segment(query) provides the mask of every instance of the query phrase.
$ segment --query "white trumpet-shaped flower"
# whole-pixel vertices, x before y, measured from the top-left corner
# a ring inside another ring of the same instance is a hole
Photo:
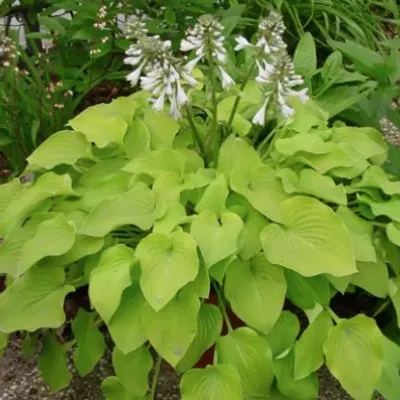
[[[268,105],[270,98],[270,94],[268,93],[262,106],[258,112],[255,115],[252,121],[254,124],[263,125],[265,124],[266,117],[266,113]]]
[[[239,36],[235,38],[237,44],[234,49],[236,51],[238,51],[244,49],[244,48],[253,47],[253,46],[247,39],[242,36]]]
[[[228,73],[220,66],[219,69],[221,74],[222,84],[223,89],[227,90],[228,89],[232,87],[235,83],[234,81]]]

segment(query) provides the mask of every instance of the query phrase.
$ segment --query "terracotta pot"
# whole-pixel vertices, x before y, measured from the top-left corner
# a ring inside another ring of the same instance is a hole
[[[204,368],[208,365],[212,365],[213,363],[215,348],[213,345],[211,348],[206,351],[194,367],[197,368]],[[230,308],[227,308],[226,310],[233,329],[234,329],[247,325],[236,316]],[[211,292],[209,297],[205,302],[209,304],[218,305],[218,299],[217,295],[213,292]],[[228,333],[228,329],[226,325],[225,320],[223,323],[222,334],[224,335]]]

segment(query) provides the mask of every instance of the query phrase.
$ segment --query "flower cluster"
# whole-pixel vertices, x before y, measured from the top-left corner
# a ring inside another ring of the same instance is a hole
[[[149,18],[148,15],[143,13],[139,10],[137,10],[136,14],[129,16],[126,22],[125,29],[125,34],[126,38],[131,39],[137,39],[145,36],[149,33],[146,26],[146,22]]]
[[[269,16],[261,22],[258,31],[256,44],[254,45],[247,41],[247,39],[241,36],[236,38],[237,45],[234,50],[238,51],[247,48],[253,49],[253,56],[258,69],[258,74],[255,80],[264,86],[264,100],[260,109],[253,118],[253,123],[264,125],[265,123],[267,109],[274,104],[278,107],[283,118],[289,118],[294,114],[294,110],[289,106],[287,101],[289,97],[297,97],[303,102],[308,101],[307,88],[296,92],[293,88],[303,84],[304,82],[301,76],[295,74],[294,67],[291,59],[286,50],[286,45],[282,36],[285,31],[285,27],[281,15],[275,12],[271,12]]]
[[[157,36],[151,37],[142,37],[126,51],[128,57],[123,61],[127,64],[136,67],[126,78],[133,86],[137,84],[139,80],[142,88],[151,92],[152,96],[153,108],[158,111],[163,110],[166,100],[170,103],[170,114],[176,119],[181,118],[180,108],[189,101],[181,83],[185,82],[194,86],[197,82],[192,76],[182,69],[179,61],[173,57],[170,41],[163,41]]]
[[[106,5],[104,5],[100,7],[97,16],[98,22],[96,22],[94,23],[94,27],[100,30],[105,30],[107,26],[107,19],[106,21],[108,9]]]
[[[194,50],[196,57],[189,62],[185,67],[186,72],[190,73],[198,63],[206,58],[210,58],[215,59],[220,75],[222,85],[224,89],[228,89],[234,84],[233,80],[223,67],[227,61],[227,52],[224,46],[225,38],[222,33],[223,27],[212,15],[204,15],[199,18],[199,22],[192,28],[188,30],[185,38],[181,43],[181,51],[186,52]]]
[[[2,58],[4,59],[2,66],[5,68],[7,68],[11,67],[16,72],[20,71],[17,65],[18,56],[22,55],[21,54],[17,47],[17,46],[10,37],[6,36],[2,39],[2,41],[0,45]]]

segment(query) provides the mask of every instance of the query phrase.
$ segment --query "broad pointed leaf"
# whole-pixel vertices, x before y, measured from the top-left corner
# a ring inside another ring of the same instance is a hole
[[[248,325],[264,333],[268,333],[277,320],[282,310],[286,292],[286,283],[282,267],[280,267],[269,263],[262,254],[255,256],[247,262],[239,260],[233,261],[228,270],[226,275],[225,286],[225,296],[229,301],[233,311]]]
[[[277,386],[280,392],[290,398],[298,400],[313,400],[317,398],[319,387],[318,380],[316,374],[311,374],[306,378],[298,380],[294,380],[294,368],[295,358],[294,351],[292,351],[283,358],[274,361],[274,369],[277,380]]]
[[[373,224],[367,221],[358,216],[349,209],[345,207],[339,207],[336,213],[349,230],[354,249],[355,255],[357,261],[376,262],[376,254],[373,242],[372,243]]]
[[[266,339],[258,334],[250,328],[239,328],[225,336],[219,338],[216,346],[218,363],[231,365],[237,370],[241,378],[243,390],[245,396],[268,396],[274,377],[272,355],[270,348]]]
[[[400,329],[400,276],[397,276],[397,277],[390,280],[389,287],[389,296],[391,300],[395,310],[397,318],[397,324]]]
[[[103,237],[117,227],[129,224],[135,225],[144,230],[148,230],[153,224],[155,219],[154,210],[155,212],[155,203],[153,194],[149,188],[144,184],[139,182],[132,189],[112,200],[105,201],[98,205],[89,215],[81,228],[80,233],[85,235],[97,237]]]
[[[48,170],[52,169],[56,166],[61,164],[74,165],[79,159],[86,158],[92,158],[91,149],[91,145],[82,133],[71,131],[62,131],[52,135],[43,143],[29,156],[27,160],[30,166],[29,169],[36,168],[44,168]]]
[[[38,359],[38,367],[44,380],[49,386],[52,392],[56,392],[68,386],[72,378],[72,375],[67,366],[67,347],[59,344],[53,336],[47,335],[44,340],[43,347]]]
[[[328,332],[332,325],[332,320],[328,313],[322,311],[310,324],[305,330],[300,338],[297,342],[295,348],[294,377],[296,381],[307,377],[312,373],[318,370],[324,363],[323,345],[326,339]]]
[[[353,187],[360,188],[369,187],[381,189],[385,194],[390,195],[400,195],[400,181],[394,181],[389,179],[389,175],[387,175],[383,168],[374,165],[365,171],[360,182],[356,183]]]
[[[239,169],[247,177],[253,170],[258,168],[263,165],[261,160],[255,149],[250,146],[245,140],[236,137],[232,135],[222,144],[220,151],[218,163],[218,172],[223,173],[228,180],[232,172]]]
[[[142,323],[142,312],[145,300],[138,284],[134,284],[126,289],[122,295],[120,303],[117,309],[108,323],[107,326],[111,336],[117,347],[125,354],[127,354],[135,350],[145,343],[147,339],[144,330]]]
[[[150,133],[146,125],[139,119],[135,118],[129,127],[127,132],[125,136],[123,145],[126,156],[131,160],[140,154],[144,152],[150,151]]]
[[[356,400],[369,400],[378,384],[383,368],[383,360],[382,345],[383,337],[374,320],[361,314],[349,320],[342,320],[335,326],[330,329],[327,339],[324,345],[324,351],[327,365],[330,371],[339,381],[345,390]]]
[[[199,263],[197,253],[197,244],[191,235],[182,231],[178,230],[168,235],[157,233],[153,233],[149,235],[140,242],[137,248],[135,256],[140,260],[141,272],[140,285],[146,299],[153,308],[157,311],[161,309],[175,296],[179,289],[195,279],[199,269]]]
[[[233,190],[245,197],[254,208],[273,221],[279,222],[282,220],[282,216],[281,212],[282,204],[289,197],[284,190],[281,182],[273,169],[266,165],[252,170],[251,174],[246,174],[240,170],[236,170],[231,173],[231,177],[230,184]]]
[[[385,262],[379,259],[376,263],[366,262],[357,262],[357,267],[359,271],[352,276],[351,282],[355,285],[362,288],[373,295],[380,298],[386,298],[388,294],[389,278],[389,273]]]
[[[129,393],[122,384],[120,380],[115,376],[111,376],[104,379],[101,385],[101,390],[104,395],[106,400],[147,400],[143,397],[139,398]]]
[[[91,372],[103,355],[106,348],[105,340],[103,334],[98,329],[95,324],[95,313],[89,313],[82,309],[80,309],[77,316],[72,323],[72,330],[77,341],[77,347],[73,355],[74,363],[80,375],[84,376]]]
[[[399,247],[400,247],[400,223],[396,223],[392,222],[393,223],[389,223],[386,227],[386,232],[387,236],[392,243]]]
[[[145,333],[152,345],[161,356],[169,363],[175,367],[185,354],[196,335],[197,331],[197,318],[200,306],[200,302],[196,296],[190,292],[186,291],[182,291],[161,310],[157,312],[146,302],[142,314],[142,321]]]
[[[209,272],[202,263],[199,267],[199,269],[198,273],[193,281],[188,283],[186,286],[186,288],[196,294],[198,297],[203,298],[208,298],[210,293],[210,279]]]
[[[104,148],[112,143],[123,145],[123,139],[126,133],[128,125],[126,121],[121,116],[113,115],[110,109],[110,105],[100,104],[88,108],[82,112],[68,123],[75,131],[82,132],[86,137],[89,142],[93,142],[100,148]]]
[[[119,244],[105,250],[101,255],[98,267],[92,271],[89,284],[89,296],[92,304],[101,317],[105,322],[109,322],[119,305],[123,291],[131,284],[131,268],[134,261],[133,250],[123,244]]]
[[[244,400],[240,377],[236,369],[228,365],[217,365],[215,366],[208,366],[204,369],[194,369],[189,371],[184,374],[180,383],[182,400]]]
[[[387,338],[383,336],[383,355],[384,359],[383,370],[378,384],[377,389],[382,396],[387,400],[397,400],[400,389],[400,377],[399,373],[400,369],[400,350],[399,346]]]
[[[288,311],[282,311],[281,315],[276,323],[266,336],[267,340],[270,345],[274,358],[278,358],[289,349],[292,347],[300,331],[300,323],[296,315]]]
[[[185,159],[183,155],[176,150],[170,149],[161,149],[140,154],[124,167],[123,170],[129,172],[136,174],[145,174],[155,178],[166,172],[174,172],[180,176],[183,174],[185,165]]]
[[[172,117],[165,113],[161,112],[157,112],[148,107],[144,114],[143,122],[146,126],[150,133],[151,147],[152,149],[167,148],[172,148],[173,142],[175,137],[179,130],[179,125]]]
[[[290,138],[278,139],[275,144],[276,149],[282,154],[287,156],[291,156],[297,153],[302,152],[306,152],[312,154],[328,154],[336,148],[332,143],[326,142],[319,136],[308,133],[300,133]]]
[[[228,187],[225,176],[221,174],[207,187],[202,197],[199,202],[196,206],[196,212],[200,213],[204,211],[211,211],[219,216],[226,210],[225,203],[229,193]]]
[[[18,279],[3,292],[0,296],[0,332],[9,333],[20,330],[25,330],[31,332],[44,328],[57,328],[62,325],[65,320],[65,316],[63,308],[64,299],[67,294],[74,291],[74,287],[69,285],[64,284],[65,276],[63,268],[54,268],[48,269],[35,267]]]
[[[282,209],[283,226],[271,224],[266,227],[261,234],[261,240],[266,258],[273,264],[282,265],[299,273],[304,276],[312,276],[324,273],[329,273],[335,276],[343,276],[356,272],[354,253],[349,233],[340,220],[329,207],[314,199],[300,196],[296,196],[284,202]]]
[[[184,372],[193,367],[195,364],[210,347],[214,345],[222,330],[222,315],[218,307],[211,304],[202,304],[198,314],[198,328],[196,336],[185,354],[176,367],[176,370],[180,373]]]
[[[150,387],[148,383],[149,377],[148,377],[153,365],[153,359],[147,347],[143,345],[134,351],[127,354],[122,353],[118,348],[114,348],[112,359],[114,369],[117,376],[126,390],[131,394],[135,396],[144,396]]]
[[[200,249],[207,268],[209,268],[213,265],[231,255],[237,251],[239,236],[243,227],[243,221],[235,213],[227,212],[222,214],[220,220],[218,220],[216,214],[206,210],[197,216],[192,223],[191,228],[191,233],[195,239]]]

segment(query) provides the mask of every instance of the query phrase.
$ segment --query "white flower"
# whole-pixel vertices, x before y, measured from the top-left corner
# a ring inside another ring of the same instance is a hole
[[[306,103],[304,102],[308,101],[309,97],[307,93],[308,93],[308,88],[305,88],[299,91],[295,91],[291,89],[290,88],[287,92],[288,96],[290,96],[297,97],[300,101],[302,103]]]
[[[226,71],[220,66],[219,69],[221,74],[222,82],[222,86],[224,90],[228,89],[233,86],[235,82],[234,81]]]
[[[164,109],[165,97],[165,91],[162,91],[160,95],[153,103],[153,109],[157,111],[161,111]]]
[[[182,87],[178,82],[177,84],[177,95],[176,93],[177,104],[180,105],[186,104],[188,102],[188,98]]]
[[[247,39],[242,36],[239,36],[235,38],[235,39],[237,43],[236,47],[234,49],[235,51],[239,51],[245,48],[249,47],[253,47]]]
[[[295,112],[294,109],[293,109],[286,104],[282,104],[281,107],[281,113],[284,118],[287,119],[293,116]]]
[[[127,76],[126,79],[130,82],[132,86],[134,86],[136,85],[138,81],[145,63],[142,63],[142,64]]]
[[[266,114],[267,107],[269,102],[269,94],[258,112],[255,115],[252,121],[254,124],[263,125],[265,124]]]
[[[201,60],[202,56],[200,56],[195,58],[186,64],[184,69],[186,73],[191,73],[199,61]]]
[[[257,59],[256,63],[258,67],[258,76],[256,77],[256,81],[260,83],[269,83],[271,78],[271,76],[275,71],[275,69],[273,65],[268,63],[264,60],[262,61],[262,65]]]
[[[197,46],[195,43],[190,42],[187,40],[182,40],[181,43],[181,47],[180,45],[181,51],[185,52],[190,51],[198,47]]]

